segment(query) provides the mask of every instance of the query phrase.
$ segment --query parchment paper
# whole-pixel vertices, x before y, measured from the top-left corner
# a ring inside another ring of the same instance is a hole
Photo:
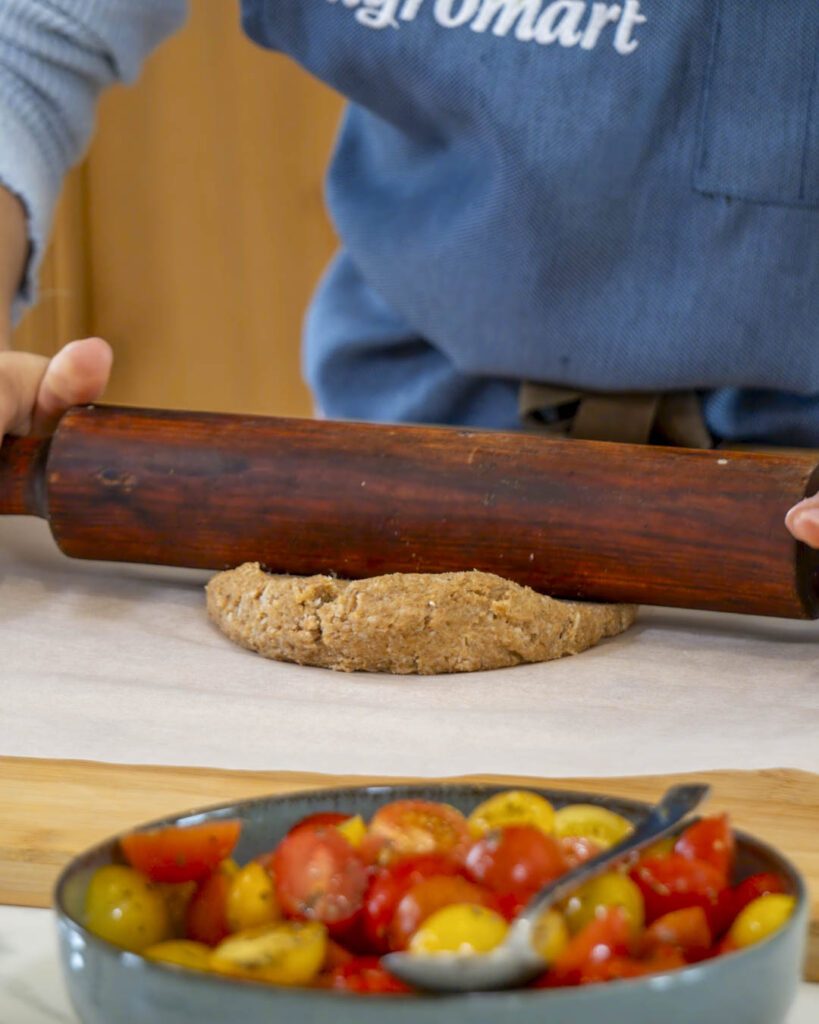
[[[477,772],[575,776],[663,773],[721,768],[791,767],[819,771],[819,624],[659,609],[642,609],[636,627],[586,653],[559,661],[490,672],[432,677],[352,675],[271,662],[233,646],[206,618],[203,587],[209,573],[68,560],[58,552],[43,521],[5,516],[0,524],[0,754],[89,759],[119,762],[433,776]]]

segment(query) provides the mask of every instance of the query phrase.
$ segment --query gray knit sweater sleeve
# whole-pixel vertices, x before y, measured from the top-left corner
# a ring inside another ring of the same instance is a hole
[[[27,210],[32,253],[24,283],[15,307],[15,315],[32,299],[37,267],[47,240],[55,203],[64,174],[81,156],[89,140],[93,126],[95,102],[102,88],[117,81],[132,81],[137,75],[143,58],[167,35],[183,24],[188,0],[0,0],[0,182],[21,198]]]

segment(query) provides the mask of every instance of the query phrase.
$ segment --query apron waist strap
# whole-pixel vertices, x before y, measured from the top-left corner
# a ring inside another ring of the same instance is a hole
[[[715,443],[705,424],[698,395],[693,391],[656,393],[593,393],[560,388],[523,381],[519,391],[519,415],[525,428],[545,432],[557,437],[639,444],[651,443],[693,448],[712,448]]]

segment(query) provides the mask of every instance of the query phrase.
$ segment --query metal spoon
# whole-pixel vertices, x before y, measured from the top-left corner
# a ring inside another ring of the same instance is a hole
[[[583,883],[602,874],[614,863],[627,854],[641,849],[666,836],[692,811],[699,805],[709,792],[708,785],[682,785],[669,788],[643,822],[625,839],[545,886],[529,903],[511,925],[503,943],[486,954],[452,953],[423,954],[404,952],[387,954],[381,962],[392,974],[418,989],[444,993],[496,990],[525,984],[549,966],[533,947],[532,938],[536,924],[551,906],[567,897]]]

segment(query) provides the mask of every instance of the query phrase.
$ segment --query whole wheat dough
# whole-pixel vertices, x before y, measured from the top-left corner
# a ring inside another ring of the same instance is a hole
[[[267,574],[255,563],[247,563],[236,569],[218,574],[207,585],[207,605],[210,616],[231,640],[268,658],[347,671],[432,674],[493,669],[528,662],[544,661],[580,652],[628,628],[636,616],[636,606],[581,603],[556,600],[492,574],[477,571],[434,574],[392,574],[351,582],[321,575],[306,577]]]

